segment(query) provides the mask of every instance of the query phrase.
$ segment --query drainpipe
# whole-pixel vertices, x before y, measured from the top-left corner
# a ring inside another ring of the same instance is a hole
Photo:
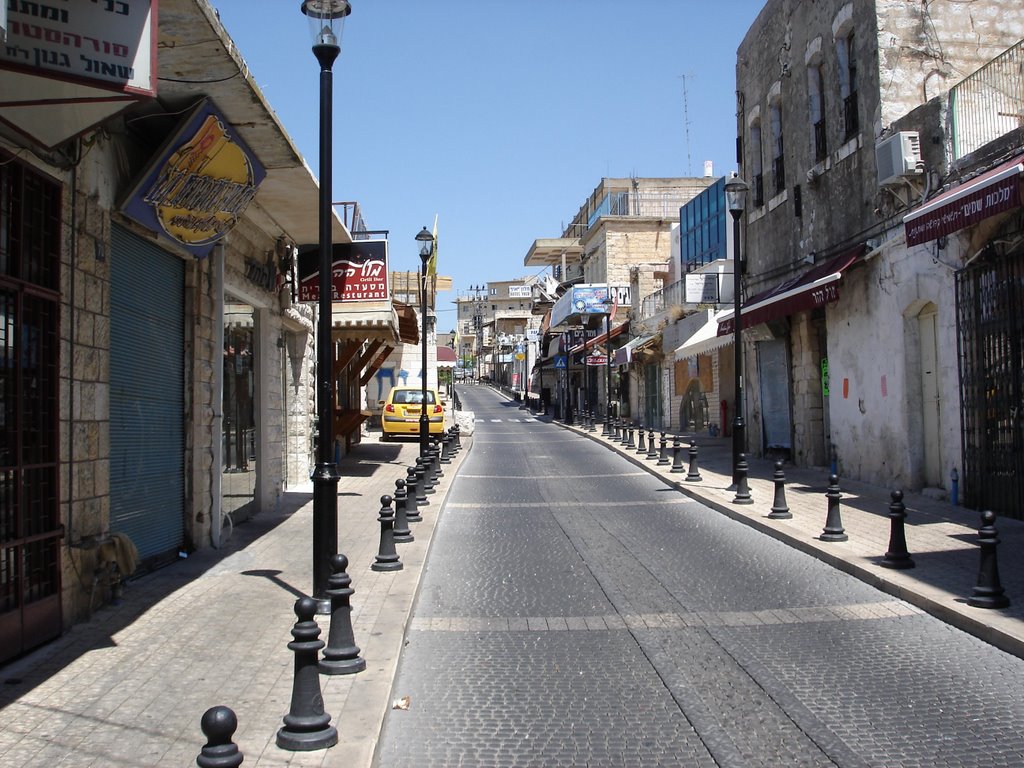
[[[214,249],[211,260],[211,268],[213,272],[215,311],[214,310],[213,348],[215,357],[219,363],[213,365],[213,415],[211,427],[212,446],[211,511],[211,544],[216,550],[222,547],[222,477],[223,455],[223,398],[224,376],[223,356],[224,342],[224,295],[225,249],[223,243],[219,243]]]

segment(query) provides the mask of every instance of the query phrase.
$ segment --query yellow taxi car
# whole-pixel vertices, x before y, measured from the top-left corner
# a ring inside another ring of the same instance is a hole
[[[381,420],[382,430],[382,440],[386,441],[395,436],[402,435],[418,435],[423,395],[422,386],[393,386],[386,399],[379,402],[382,408]],[[445,427],[445,418],[443,404],[436,389],[429,387],[426,391],[426,405],[429,422],[429,434],[443,434]]]

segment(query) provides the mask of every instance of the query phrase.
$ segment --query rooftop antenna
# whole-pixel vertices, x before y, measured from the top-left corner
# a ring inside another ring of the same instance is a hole
[[[689,134],[690,122],[688,112],[687,81],[687,77],[693,78],[694,75],[681,74],[679,77],[682,81],[684,116],[684,129],[686,146],[687,168],[687,176],[692,176],[692,167],[690,145],[690,132]]]

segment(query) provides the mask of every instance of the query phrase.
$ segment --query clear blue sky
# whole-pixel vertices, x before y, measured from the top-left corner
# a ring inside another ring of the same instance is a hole
[[[712,159],[716,176],[735,170],[735,50],[762,6],[764,0],[519,0],[354,0],[334,69],[334,200],[358,200],[370,229],[388,229],[392,269],[415,269],[419,262],[415,234],[439,216],[439,273],[453,277],[455,290],[440,297],[444,303],[472,285],[536,273],[522,262],[535,238],[556,237],[603,177],[703,175],[703,161]],[[318,68],[299,0],[211,0],[265,95],[314,172],[318,165]],[[442,302],[441,329],[455,321]]]

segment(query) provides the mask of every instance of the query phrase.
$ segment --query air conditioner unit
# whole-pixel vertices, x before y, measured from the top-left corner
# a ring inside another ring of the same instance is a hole
[[[880,186],[888,185],[908,177],[923,174],[924,168],[920,151],[920,140],[918,132],[901,131],[878,141],[875,147],[878,182]]]

